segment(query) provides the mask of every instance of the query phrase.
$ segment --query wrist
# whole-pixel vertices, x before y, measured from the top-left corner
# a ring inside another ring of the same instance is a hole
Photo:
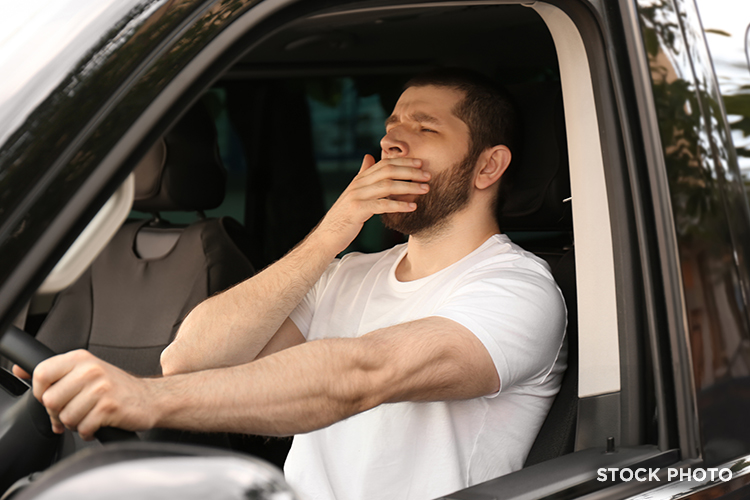
[[[302,243],[305,255],[314,255],[319,254],[323,260],[329,262],[332,260],[349,245],[349,241],[344,242],[340,236],[334,231],[327,226],[324,219],[308,236]]]
[[[174,382],[177,376],[170,376],[168,377],[142,379],[148,389],[145,392],[150,401],[150,405],[148,405],[148,415],[145,417],[149,420],[147,428],[174,428],[173,418],[179,408],[175,405],[175,400],[172,396],[174,392],[170,387]]]

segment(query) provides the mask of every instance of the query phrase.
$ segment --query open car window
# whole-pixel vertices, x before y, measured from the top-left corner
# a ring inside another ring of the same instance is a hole
[[[383,126],[405,82],[413,74],[436,67],[461,66],[479,70],[506,86],[518,101],[526,123],[528,151],[519,156],[526,174],[505,192],[510,204],[501,215],[501,227],[514,241],[547,260],[565,290],[569,316],[568,340],[576,358],[567,375],[570,384],[557,400],[567,401],[566,408],[551,414],[551,423],[567,421],[565,434],[552,429],[540,434],[540,454],[534,453],[534,465],[484,488],[522,494],[534,483],[553,482],[561,491],[582,480],[596,486],[596,463],[636,463],[646,459],[677,460],[676,447],[689,448],[673,430],[691,426],[675,417],[677,404],[664,390],[673,384],[672,363],[683,359],[669,351],[664,326],[674,319],[665,310],[658,258],[672,259],[679,273],[678,261],[670,254],[673,234],[654,236],[652,196],[669,194],[652,190],[641,143],[630,136],[644,124],[624,97],[630,94],[610,44],[613,34],[601,29],[599,7],[572,1],[552,3],[464,2],[327,4],[324,9],[313,4],[270,0],[223,12],[235,24],[223,31],[209,32],[224,19],[220,15],[197,28],[166,56],[156,49],[137,74],[127,81],[106,110],[116,109],[108,123],[91,122],[86,131],[97,131],[68,147],[80,174],[95,172],[96,185],[81,188],[75,205],[77,212],[57,227],[57,257],[103,196],[96,195],[120,183],[148,149],[197,102],[208,110],[217,128],[220,154],[227,173],[227,191],[223,204],[205,213],[210,217],[232,217],[248,230],[247,257],[257,271],[283,256],[313,228],[356,173],[365,154],[379,155]],[[347,251],[376,252],[405,240],[373,218]],[[160,214],[171,223],[187,225],[203,217],[193,212]],[[150,217],[146,212],[131,212],[133,218]],[[42,316],[50,307],[46,306],[31,312]],[[680,302],[680,290],[668,299]]]

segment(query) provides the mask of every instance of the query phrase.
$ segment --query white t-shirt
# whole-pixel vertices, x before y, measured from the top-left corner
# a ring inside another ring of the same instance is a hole
[[[470,400],[437,402],[404,402],[384,404],[314,432],[295,436],[285,467],[286,479],[303,500],[424,500],[446,495],[469,486],[520,469],[557,392],[565,365],[566,353],[562,343],[567,318],[563,298],[544,261],[512,243],[507,236],[498,234],[456,263],[428,277],[408,282],[397,281],[394,270],[407,251],[406,243],[376,254],[349,254],[333,263],[290,316],[308,341],[325,338],[358,337],[381,328],[433,316],[449,318],[472,331],[486,347],[495,364],[502,386],[498,393]]]

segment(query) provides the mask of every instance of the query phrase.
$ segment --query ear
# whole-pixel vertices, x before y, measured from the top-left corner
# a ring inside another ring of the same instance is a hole
[[[480,166],[475,181],[475,187],[481,190],[486,189],[493,185],[498,181],[509,165],[511,160],[511,153],[508,147],[502,145],[498,145],[484,151],[480,156],[479,162]]]

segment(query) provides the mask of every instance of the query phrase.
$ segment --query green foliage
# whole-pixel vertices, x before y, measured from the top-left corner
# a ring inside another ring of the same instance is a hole
[[[306,89],[307,95],[319,102],[333,108],[337,107],[342,98],[343,92],[343,79],[322,78],[320,79],[311,79],[307,82]]]

